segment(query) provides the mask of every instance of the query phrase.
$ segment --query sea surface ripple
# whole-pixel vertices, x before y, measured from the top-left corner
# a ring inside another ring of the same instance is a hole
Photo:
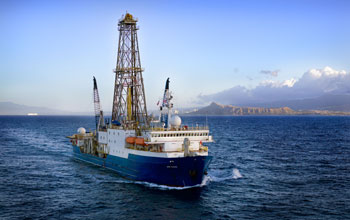
[[[66,136],[76,133],[77,127],[94,128],[94,118],[86,116],[0,116],[0,219],[184,219],[350,219],[350,117],[313,117],[309,116],[279,117],[182,117],[185,124],[192,125],[208,123],[215,142],[209,145],[210,154],[214,156],[208,175],[200,186],[185,189],[168,187],[142,182],[134,182],[123,179],[113,172],[90,164],[73,160],[71,144]]]

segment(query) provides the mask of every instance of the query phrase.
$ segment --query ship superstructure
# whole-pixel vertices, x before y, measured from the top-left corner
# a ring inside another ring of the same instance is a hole
[[[160,108],[160,121],[152,123],[147,113],[145,93],[137,36],[137,21],[132,15],[127,13],[119,22],[119,40],[117,64],[115,71],[116,76],[113,103],[112,118],[110,122],[104,121],[97,88],[97,83],[94,77],[94,96],[96,123],[96,131],[92,133],[87,133],[84,128],[78,128],[78,134],[70,136],[73,147],[74,156],[78,159],[96,164],[113,170],[123,177],[138,181],[143,181],[172,186],[191,186],[201,184],[211,159],[208,155],[208,148],[202,143],[212,142],[208,127],[204,126],[189,127],[181,124],[181,118],[173,112],[172,97],[169,88],[170,79],[167,79],[163,98]]]

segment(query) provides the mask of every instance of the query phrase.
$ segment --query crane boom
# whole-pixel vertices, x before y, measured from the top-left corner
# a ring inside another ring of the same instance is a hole
[[[104,123],[103,112],[101,108],[99,95],[97,86],[97,82],[95,77],[93,77],[93,81],[94,85],[93,89],[94,97],[94,101],[95,119],[96,126],[97,132],[101,126],[104,126]]]

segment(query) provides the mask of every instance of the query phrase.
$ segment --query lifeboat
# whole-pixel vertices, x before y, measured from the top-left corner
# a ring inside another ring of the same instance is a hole
[[[138,139],[135,137],[127,137],[126,140],[126,142],[130,144],[134,144],[135,143],[135,139]]]
[[[140,145],[145,146],[147,145],[145,142],[144,138],[136,138],[135,141],[136,145]]]

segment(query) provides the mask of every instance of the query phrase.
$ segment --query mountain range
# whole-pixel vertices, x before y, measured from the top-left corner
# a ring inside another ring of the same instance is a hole
[[[339,111],[350,112],[350,95],[339,95],[327,94],[322,96],[314,98],[301,99],[295,100],[288,100],[278,101],[266,103],[256,103],[252,104],[244,105],[244,107],[254,107],[275,108],[288,107],[294,110],[318,110]],[[237,105],[240,106],[242,105]]]
[[[210,105],[188,113],[185,115],[216,115],[233,116],[256,115],[349,115],[350,117],[350,112],[333,111],[323,110],[300,110],[296,111],[288,107],[273,108],[255,107],[244,107],[228,105],[223,105],[218,103],[212,102]]]

